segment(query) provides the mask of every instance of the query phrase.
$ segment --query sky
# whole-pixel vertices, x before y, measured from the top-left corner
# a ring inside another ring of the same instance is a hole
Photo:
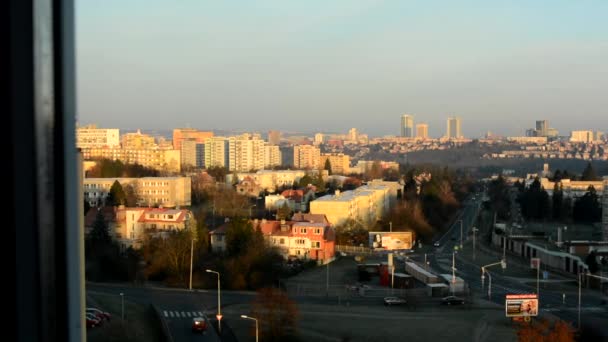
[[[401,115],[415,115],[415,123],[428,122],[430,136],[445,135],[447,116],[461,116],[463,134],[472,138],[488,131],[504,135],[521,135],[539,119],[545,119],[565,136],[574,129],[608,129],[608,0],[566,0],[424,1],[322,0],[291,1],[173,0],[78,0],[76,4],[77,46],[78,124],[96,123],[99,127],[151,130],[191,127],[203,130],[232,129],[264,132],[270,129],[303,132],[345,132],[352,127],[371,136],[398,135]]]

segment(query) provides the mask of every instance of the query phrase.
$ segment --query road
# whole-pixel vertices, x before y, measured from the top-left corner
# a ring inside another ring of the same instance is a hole
[[[460,219],[462,223],[463,240],[467,238],[475,222],[481,206],[481,199],[467,201],[461,214],[447,232],[439,239],[440,247],[436,248],[434,253],[429,253],[431,266],[435,270],[445,273],[451,273],[452,253],[456,246],[460,247]],[[576,328],[579,322],[578,298],[574,299],[576,295],[569,294],[568,299],[564,304],[563,290],[558,291],[547,289],[542,289],[539,296],[540,314],[549,313],[569,322]],[[528,279],[516,279],[512,277],[502,276],[501,267],[497,265],[487,269],[492,278],[491,301],[500,305],[504,305],[506,294],[525,294],[536,293],[536,285],[530,285]],[[581,301],[580,320],[583,327],[590,325],[594,328],[602,326],[608,317],[608,306],[601,304],[602,296],[596,291],[587,290],[583,288],[581,292]],[[480,266],[467,259],[460,257],[456,250],[456,275],[464,279],[472,290],[487,296],[489,279],[486,275],[484,285],[482,283]],[[600,330],[608,339],[608,332],[606,328],[593,330]],[[465,248],[472,248],[471,244],[465,244]],[[499,262],[501,258],[497,256],[495,262]],[[571,286],[575,290],[577,286]]]

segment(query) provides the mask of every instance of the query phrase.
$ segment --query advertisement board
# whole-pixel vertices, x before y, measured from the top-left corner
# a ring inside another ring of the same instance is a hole
[[[538,302],[538,298],[536,294],[507,294],[505,302],[505,309],[506,317],[518,317],[537,316],[539,306]]]
[[[530,267],[533,269],[538,269],[540,266],[540,258],[531,258],[530,261]]]
[[[413,249],[413,232],[369,232],[369,247],[376,250],[396,250]]]

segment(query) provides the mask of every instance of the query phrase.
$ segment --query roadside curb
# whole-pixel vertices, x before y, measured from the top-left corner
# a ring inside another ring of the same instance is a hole
[[[159,308],[152,304],[151,305],[152,307],[154,312],[161,324],[161,329],[166,341],[169,342],[174,342],[173,338],[170,332],[167,322],[161,313]]]

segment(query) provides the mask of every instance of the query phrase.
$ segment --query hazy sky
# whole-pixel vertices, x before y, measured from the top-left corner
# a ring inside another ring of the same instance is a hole
[[[538,119],[546,119],[563,134],[572,129],[608,129],[608,0],[567,0],[396,1],[320,0],[291,1],[167,0],[77,0],[77,42],[79,123],[96,123],[104,127],[163,129],[188,126],[203,129],[245,129],[255,131],[274,129],[309,132],[324,131],[347,131],[351,126],[371,135],[399,134],[400,115],[407,113],[415,115],[415,122],[428,122],[431,136],[445,134],[446,116],[462,116],[464,135],[477,136],[489,130],[501,134],[521,134]]]

